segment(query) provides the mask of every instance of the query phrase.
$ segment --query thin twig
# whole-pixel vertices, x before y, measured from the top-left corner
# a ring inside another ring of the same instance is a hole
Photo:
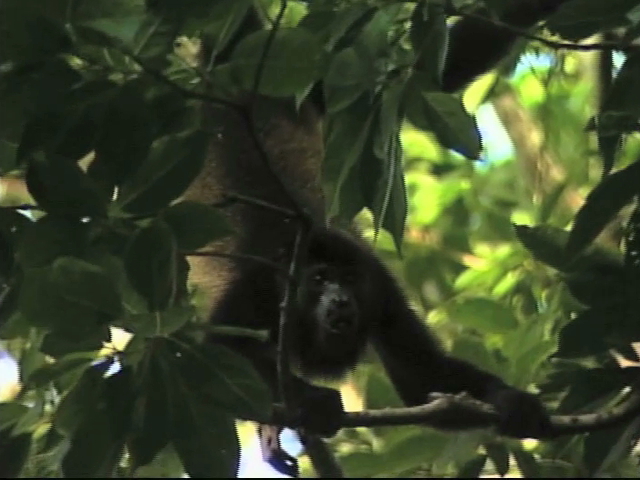
[[[248,126],[249,134],[255,146],[264,165],[284,195],[289,201],[296,214],[296,218],[304,218],[305,214],[298,203],[296,197],[280,177],[274,169],[267,152],[263,145],[256,128],[256,112],[258,95],[260,84],[262,80],[267,58],[274,40],[282,21],[287,5],[287,0],[282,0],[280,6],[279,10],[268,36],[257,67],[250,95],[247,109],[242,109],[241,114]]]
[[[207,93],[200,92],[186,88],[181,85],[174,82],[162,73],[149,66],[133,52],[122,45],[119,50],[124,54],[128,56],[146,73],[155,79],[180,93],[185,97],[203,101],[224,107],[236,112],[242,114],[244,109],[241,105],[232,101],[217,97]]]
[[[262,208],[271,211],[276,212],[287,218],[291,218],[295,219],[298,218],[298,214],[293,211],[265,201],[256,198],[234,193],[224,194],[221,201],[211,204],[211,206],[218,208],[224,208],[235,203],[242,203]]]
[[[482,21],[530,40],[537,41],[552,49],[563,49],[579,51],[607,51],[616,50],[628,53],[638,50],[639,47],[630,43],[610,42],[602,42],[586,44],[580,44],[572,42],[559,41],[548,39],[532,33],[528,30],[516,27],[502,21],[472,12],[460,10],[453,7],[450,12],[454,16],[466,17]]]
[[[257,67],[252,88],[250,94],[250,106],[253,107],[255,103],[266,64],[266,60],[268,56],[271,47],[281,23],[287,6],[287,0],[281,0],[280,8],[265,43],[265,46]]]
[[[303,243],[303,229],[300,225],[297,230],[288,271],[288,278],[286,283],[280,310],[276,366],[277,364],[278,385],[279,389],[280,399],[285,410],[289,411],[291,407],[291,403],[289,395],[290,390],[289,386],[291,373],[289,368],[288,339],[289,318],[291,311],[291,307],[293,300],[293,293],[296,291],[301,252],[301,246]]]

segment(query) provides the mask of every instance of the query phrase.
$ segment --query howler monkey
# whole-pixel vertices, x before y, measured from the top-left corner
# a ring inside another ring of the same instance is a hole
[[[403,401],[409,406],[425,403],[430,392],[465,392],[494,406],[500,417],[498,428],[501,433],[515,437],[531,436],[544,437],[549,430],[549,418],[537,397],[506,384],[499,378],[444,352],[421,320],[412,310],[392,276],[367,246],[343,232],[324,226],[324,212],[319,180],[323,154],[321,119],[317,106],[305,102],[296,113],[282,100],[255,98],[253,121],[259,126],[264,152],[255,146],[257,136],[247,133],[248,127],[237,114],[214,119],[212,151],[205,169],[185,196],[200,201],[211,201],[226,189],[290,208],[291,200],[273,183],[274,174],[293,187],[292,191],[311,213],[314,222],[303,257],[300,284],[294,298],[289,350],[292,365],[299,375],[295,377],[296,395],[301,400],[300,423],[311,432],[330,435],[339,428],[342,407],[337,391],[307,383],[302,377],[339,378],[357,363],[366,345],[372,344]],[[283,282],[276,269],[259,263],[242,262],[234,265],[226,287],[217,290],[219,298],[212,300],[212,322],[269,330],[271,338],[266,343],[247,337],[216,337],[252,360],[256,368],[277,392],[276,353]],[[494,66],[518,36],[513,30],[499,28],[469,15],[451,28],[449,52],[443,75],[443,91],[456,91],[484,71]],[[282,215],[255,206],[237,204],[230,216],[240,228],[231,250],[277,258],[286,251],[295,233],[295,221],[284,222]],[[524,0],[508,3],[500,20],[520,28],[528,28],[554,11],[564,0]],[[192,275],[207,287],[207,280],[219,274],[220,263],[215,259],[196,258],[191,261]],[[272,165],[265,166],[265,153]]]
[[[549,417],[536,397],[505,384],[501,379],[466,362],[449,356],[441,349],[428,329],[408,304],[398,285],[381,261],[364,245],[339,230],[322,228],[311,233],[307,252],[302,259],[303,264],[299,287],[294,299],[288,348],[293,369],[303,377],[340,378],[357,363],[367,344],[371,342],[404,403],[408,405],[426,404],[429,392],[457,393],[464,391],[476,398],[494,405],[500,416],[499,432],[514,437],[534,436],[544,437],[549,428]],[[244,266],[242,273],[228,290],[215,311],[213,321],[270,331],[271,337],[267,344],[251,338],[229,337],[223,341],[250,358],[263,376],[275,388],[277,379],[275,367],[280,307],[283,280],[272,267],[263,265]],[[341,406],[338,391],[309,384],[296,378],[297,395],[302,401],[301,424],[315,433],[332,434],[339,428]],[[332,406],[339,408],[338,412],[330,412]]]

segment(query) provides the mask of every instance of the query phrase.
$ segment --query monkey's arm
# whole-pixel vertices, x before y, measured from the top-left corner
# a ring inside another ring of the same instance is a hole
[[[454,92],[463,87],[477,76],[493,68],[507,53],[519,36],[517,32],[491,24],[491,21],[471,16],[466,16],[453,25],[449,33],[449,46],[442,81],[443,91]],[[532,27],[537,23],[553,14],[566,0],[522,0],[509,2],[499,20],[505,24],[520,29],[526,30]]]
[[[492,404],[496,409],[501,419],[498,429],[503,434],[515,437],[545,437],[550,428],[549,417],[539,400],[533,395],[510,386],[498,377],[482,370],[467,362],[450,356],[443,352],[427,328],[411,309],[390,275],[386,273],[385,303],[382,309],[384,316],[377,322],[372,335],[373,343],[388,374],[405,404],[412,406],[426,403],[429,393],[435,392],[450,393],[466,392],[477,399]]]

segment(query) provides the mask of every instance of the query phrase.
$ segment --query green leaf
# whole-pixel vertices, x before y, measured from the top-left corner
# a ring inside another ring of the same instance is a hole
[[[587,369],[574,362],[568,363],[567,361],[557,360],[562,369],[556,369],[543,386],[545,391],[563,392],[562,400],[558,407],[558,414],[573,414],[577,411],[591,411],[595,405],[602,405],[610,400],[613,395],[617,395],[621,388],[635,381],[635,369],[626,368],[622,369],[617,365],[612,367]]]
[[[481,369],[499,376],[504,375],[504,364],[498,363],[495,355],[488,351],[487,347],[482,340],[476,333],[464,332],[456,336],[451,351],[451,355],[466,361]],[[456,321],[458,319],[451,319]]]
[[[487,453],[487,454],[495,466],[497,473],[503,477],[508,473],[509,467],[509,452],[504,443],[494,442],[488,442],[483,445]]]
[[[466,111],[460,99],[456,96],[439,92],[420,93],[420,89],[412,85],[424,83],[421,79],[414,78],[409,83],[403,104],[407,114],[407,118],[419,128],[433,132],[444,147],[455,150],[471,160],[479,157],[482,146],[476,122]]]
[[[101,79],[82,81],[74,71],[66,72],[67,65],[53,70],[54,77],[48,80],[45,85],[34,85],[34,87],[46,88],[47,93],[53,88],[52,95],[58,95],[54,100],[47,98],[36,100],[37,113],[30,118],[24,128],[17,153],[19,159],[29,159],[40,151],[45,152],[47,159],[56,164],[58,157],[74,162],[85,156],[93,149],[96,137],[101,127],[105,102],[113,95],[115,85],[111,80]],[[41,75],[46,75],[48,70],[44,70]],[[55,82],[51,87],[49,82]]]
[[[640,55],[636,52],[632,52],[626,58],[624,63],[613,80],[600,109],[597,126],[601,139],[605,139],[609,135],[616,134],[627,131],[634,131],[637,126],[637,119],[640,115],[640,97],[635,87],[640,79]],[[619,134],[609,139],[609,149],[618,143]],[[598,144],[601,149],[607,142]]]
[[[262,30],[249,35],[243,39],[233,51],[231,62],[234,74],[243,88],[252,92],[259,67],[263,65],[258,88],[258,93],[280,97],[291,96],[303,90],[320,77],[323,61],[321,48],[317,38],[311,33],[300,28],[278,29],[265,58],[265,50],[272,32],[267,30]]]
[[[440,87],[445,63],[448,34],[444,10],[440,4],[423,0],[416,4],[411,19],[411,25],[409,35],[416,58],[414,66],[415,70],[423,72],[427,75],[427,82],[421,85],[422,90]]]
[[[547,27],[567,40],[579,40],[599,32],[613,29],[615,27],[626,25],[630,23],[627,13],[637,5],[637,0],[612,0],[605,2],[598,0],[573,0],[569,2],[561,2],[556,12],[547,21]]]
[[[53,215],[47,215],[27,225],[18,237],[17,254],[22,268],[35,267],[41,267],[49,265],[58,257],[67,256],[81,256],[84,252],[88,243],[87,235],[89,228],[89,224],[75,220]]]
[[[152,139],[154,120],[148,107],[143,98],[143,91],[137,83],[129,82],[119,89],[116,96],[107,104],[103,121],[102,128],[95,144],[95,157],[89,168],[90,173],[98,168],[103,167],[109,181],[116,185],[120,184],[145,161],[148,155]]]
[[[153,68],[160,69],[164,67],[168,64],[167,55],[173,51],[173,45],[179,29],[182,18],[168,14],[156,14],[149,12],[144,18],[134,36],[133,43],[133,49],[141,60],[148,66]]]
[[[260,421],[267,421],[271,412],[271,397],[269,389],[248,360],[224,346],[209,342],[205,345],[201,346],[192,345],[188,350],[186,346],[179,349],[181,359],[173,361],[185,383],[191,389],[198,390],[200,395],[204,396],[210,404],[216,404],[235,417]]]
[[[183,201],[169,207],[163,214],[164,219],[172,230],[175,237],[178,248],[184,251],[192,251],[200,248],[215,240],[225,237],[231,233],[231,229],[225,217],[216,209],[208,205],[190,201]]]
[[[382,228],[386,228],[393,236],[397,251],[400,252],[404,233],[407,211],[406,193],[402,165],[402,152],[399,135],[401,120],[399,113],[403,82],[393,82],[382,94],[380,113],[376,117],[379,133],[371,132],[367,142],[360,162],[358,174],[366,206],[371,210],[374,216],[376,233]]]
[[[459,324],[471,328],[476,329],[484,333],[504,333],[518,327],[518,322],[513,313],[510,309],[493,300],[486,298],[471,298],[453,303],[447,307],[447,312],[449,317]]]
[[[569,275],[565,278],[565,282],[571,293],[578,301],[585,305],[595,307],[621,308],[625,303],[630,288],[621,267],[612,267],[605,265],[596,265],[594,268],[579,270]]]
[[[361,97],[360,99],[334,116],[333,120],[328,129],[325,158],[323,165],[323,178],[327,185],[328,197],[330,204],[330,215],[335,215],[342,207],[340,200],[352,170],[359,163],[368,139],[375,116],[371,111],[372,106],[367,98]]]
[[[84,300],[77,298],[76,293],[71,297],[65,297],[60,290],[60,283],[55,277],[52,268],[31,268],[25,271],[18,301],[20,311],[31,325],[56,331],[69,342],[76,342],[90,338],[103,337],[106,324],[112,319],[111,315],[96,309],[94,304],[87,304]]]
[[[479,455],[465,463],[459,471],[457,477],[458,478],[478,478],[482,472],[484,468],[487,459],[487,455]]]
[[[77,429],[86,419],[90,420],[91,415],[93,414],[103,392],[104,386],[104,374],[110,365],[109,361],[85,370],[75,385],[68,391],[59,404],[54,417],[53,424],[58,430],[66,435],[72,435]]]
[[[163,221],[155,220],[147,226],[138,230],[128,245],[125,257],[125,266],[129,280],[138,293],[146,299],[150,311],[162,311],[175,300],[177,289],[177,267],[176,246],[170,229]]]
[[[187,474],[192,478],[231,478],[236,476],[238,472],[240,448],[233,417],[224,412],[213,407],[202,400],[183,392],[178,391],[173,394],[174,406],[171,436],[173,444],[181,460]]]
[[[16,238],[26,226],[27,228],[31,222],[25,216],[15,211],[4,209],[0,209],[0,277],[6,278],[10,276],[14,267],[15,261],[15,244]]]
[[[136,469],[151,462],[161,449],[167,447],[170,437],[171,414],[172,416],[170,391],[171,383],[162,368],[163,355],[167,355],[163,340],[157,339],[151,339],[140,366],[138,380],[140,387],[133,406],[132,432],[128,445],[132,460],[132,467]],[[165,357],[164,361],[171,361]]]
[[[184,469],[173,445],[169,444],[157,453],[149,463],[140,467],[135,470],[135,476],[138,478],[181,478],[184,474]]]
[[[120,48],[124,45],[129,46],[133,44],[134,38],[144,18],[142,15],[128,15],[126,16],[111,17],[107,16],[76,24],[74,28],[75,33],[82,41],[86,43],[103,47],[111,47]]]
[[[592,308],[582,312],[568,323],[560,332],[559,345],[556,356],[560,358],[574,358],[597,354],[608,350],[611,346],[611,336],[616,329],[616,320],[625,314],[615,307],[611,308]]]
[[[325,101],[327,112],[329,114],[334,114],[348,107],[360,97],[365,91],[364,86],[360,84],[351,86],[341,87],[334,86],[327,84],[323,84],[324,101]]]
[[[208,141],[208,135],[202,131],[193,131],[185,134],[165,137],[155,142],[149,157],[140,167],[123,185],[119,196],[118,203],[126,212],[142,214],[151,213],[165,207],[183,193],[203,167]]]
[[[28,412],[29,408],[26,406],[16,402],[0,402],[0,430],[2,431],[6,430],[11,431],[10,427],[14,425]]]
[[[129,314],[119,320],[118,325],[130,331],[142,336],[168,335],[178,330],[196,316],[195,307],[190,305],[186,306],[178,306],[170,307],[166,310],[149,313]]]
[[[351,47],[343,50],[333,56],[324,79],[329,90],[336,90],[336,87],[358,86],[357,91],[362,92],[367,83],[370,83],[371,73],[371,67],[362,56],[360,56],[355,48]]]
[[[36,389],[44,387],[51,382],[56,380],[60,377],[68,374],[75,375],[82,372],[92,364],[96,360],[97,356],[95,352],[79,352],[64,356],[53,363],[50,363],[36,369],[28,376],[25,382],[28,388],[32,388]]]
[[[225,49],[240,27],[247,14],[247,10],[251,5],[251,0],[222,0],[212,4],[209,16],[209,20],[204,28],[205,33],[213,38],[212,44],[215,52],[219,53]]]
[[[332,21],[328,27],[328,31],[325,46],[327,51],[333,50],[339,52],[341,51],[354,40],[363,27],[371,20],[377,9],[368,5],[357,4],[347,5],[336,15],[332,17]]]
[[[580,275],[594,275],[588,272],[605,272],[614,275],[622,271],[622,260],[619,254],[609,249],[593,246],[577,256],[566,256],[566,247],[568,236],[568,232],[556,227],[546,225],[531,227],[520,225],[515,225],[516,235],[526,248],[532,252],[535,258],[564,273]]]
[[[530,453],[520,448],[512,449],[512,452],[516,460],[516,462],[521,473],[524,478],[538,478],[540,475],[540,467],[535,457]]]
[[[63,329],[52,331],[46,334],[42,342],[40,349],[43,354],[56,358],[82,351],[87,352],[96,352],[102,348],[105,343],[109,343],[111,340],[109,325],[103,324],[97,326],[87,327],[83,325],[78,329],[72,331]],[[82,320],[86,321],[86,316]]]
[[[170,438],[181,460],[186,472],[192,477],[199,478],[221,477],[228,478],[237,474],[239,459],[239,445],[233,417],[229,413],[210,401],[210,396],[201,394],[203,376],[197,373],[204,374],[202,362],[189,350],[169,344],[168,340],[157,338],[157,344],[160,364],[163,373],[162,377],[168,385],[166,390],[170,401]],[[196,383],[192,382],[195,373]]]
[[[130,427],[133,390],[132,373],[130,369],[124,368],[117,373],[103,380],[97,389],[95,401],[90,405],[85,402],[86,413],[78,422],[73,432],[70,447],[63,459],[62,466],[63,473],[67,477],[78,478],[112,477],[120,460],[123,452],[126,435]]]
[[[2,62],[9,61],[30,63],[49,59],[60,53],[69,52],[72,48],[72,43],[62,24],[53,21],[38,13],[32,12],[26,13],[23,7],[3,4],[0,14],[3,20],[0,29],[0,35],[3,39]]]
[[[97,187],[88,176],[84,174],[76,163],[65,158],[54,158],[37,155],[30,160],[26,174],[26,181],[29,192],[43,209],[50,213],[79,218],[87,217],[106,216],[106,206]]]
[[[640,177],[640,161],[636,161],[627,167],[605,177],[589,194],[575,217],[574,224],[569,236],[565,251],[571,255],[576,255],[589,245],[609,222],[613,219],[620,209],[630,202],[634,195],[638,193]]]
[[[583,457],[588,473],[591,478],[597,478],[602,476],[603,467],[606,467],[606,463],[623,461],[630,453],[633,441],[625,435],[625,431],[631,428],[636,432],[638,428],[638,419],[627,424],[601,431],[590,432],[584,440],[584,453]]]
[[[22,470],[27,461],[32,442],[32,433],[23,433],[15,436],[11,434],[11,428],[0,430],[0,476],[3,478],[19,478]]]
[[[117,317],[122,311],[122,302],[116,286],[110,277],[105,274],[101,268],[87,262],[71,257],[62,257],[55,260],[52,267],[52,281],[57,284],[61,296],[72,302],[84,305],[93,310]]]

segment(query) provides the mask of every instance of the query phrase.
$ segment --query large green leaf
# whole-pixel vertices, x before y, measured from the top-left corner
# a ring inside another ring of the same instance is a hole
[[[233,51],[231,62],[236,77],[243,88],[249,91],[253,90],[257,76],[260,72],[258,92],[266,95],[277,96],[291,96],[303,90],[320,77],[323,63],[322,50],[319,43],[313,34],[300,28],[281,29],[275,34],[272,43],[268,45],[271,32],[265,30],[254,33],[243,39]],[[268,46],[269,50],[265,52]]]
[[[548,19],[547,25],[552,31],[569,40],[579,40],[601,31],[628,24],[629,20],[627,15],[630,10],[637,6],[637,0],[612,0],[605,2],[598,0],[573,0],[569,2],[561,2],[557,12]]]
[[[471,298],[453,303],[447,306],[447,310],[449,317],[457,323],[477,330],[484,333],[503,333],[518,327],[518,322],[512,311],[508,308],[493,300],[486,298]]]
[[[195,202],[187,201],[183,201],[169,207],[163,214],[164,219],[170,227],[176,239],[178,248],[185,251],[191,251],[196,250],[204,246],[210,242],[228,235],[231,231],[225,217],[217,210],[211,206]]]
[[[149,152],[152,139],[154,120],[151,116],[150,110],[143,98],[144,91],[136,84],[131,82],[126,84],[118,90],[117,94],[107,105],[101,130],[96,141],[95,150],[95,157],[88,172],[106,173],[106,179],[116,185],[120,184],[145,161]],[[98,170],[101,166],[105,170]]]
[[[408,120],[421,129],[430,131],[434,133],[443,146],[454,150],[471,159],[478,159],[482,146],[476,121],[466,111],[460,99],[453,95],[439,92],[421,93],[420,86],[423,82],[418,73],[409,81],[403,104]]]
[[[32,268],[25,271],[20,291],[19,302],[20,312],[31,325],[53,330],[65,337],[71,342],[77,342],[86,338],[93,338],[96,334],[100,337],[105,333],[103,328],[113,317],[113,313],[120,307],[115,303],[111,303],[116,297],[104,296],[98,289],[104,282],[104,278],[92,271],[83,278],[93,283],[80,286],[71,282],[62,289],[60,271],[54,273],[54,269],[50,267]],[[86,293],[91,296],[86,299],[80,297],[79,293]],[[82,278],[82,273],[76,278]]]
[[[40,267],[49,265],[57,258],[64,256],[73,256],[80,257],[85,253],[88,242],[87,235],[90,227],[88,223],[53,215],[46,215],[34,223],[26,226],[19,237],[18,250],[18,258],[23,268],[30,267]]]
[[[178,289],[177,258],[175,241],[169,228],[165,223],[159,220],[155,220],[145,227],[138,230],[131,240],[126,251],[125,266],[129,280],[138,293],[145,298],[151,311],[163,310],[175,301]]]
[[[70,447],[66,454],[62,463],[62,468],[65,476],[88,478],[114,476],[115,468],[119,465],[124,449],[124,443],[131,424],[131,414],[133,395],[132,373],[129,368],[124,368],[117,373],[99,382],[95,391],[96,395],[93,403],[89,404],[90,398],[82,399],[83,404],[80,408],[85,411],[85,415],[78,419],[71,438]]]
[[[602,230],[626,204],[630,203],[634,195],[638,193],[638,183],[640,179],[640,161],[636,161],[627,167],[605,177],[589,194],[585,202],[576,215],[573,227],[567,241],[566,250],[571,255],[575,255],[580,252],[593,241]]]
[[[171,383],[164,373],[161,362],[170,360],[163,357],[167,355],[164,341],[159,339],[153,339],[147,345],[143,359],[139,367],[137,380],[139,387],[133,407],[132,434],[129,439],[128,445],[134,469],[147,464],[153,460],[157,453],[167,445],[170,439],[170,429],[172,410],[170,391]]]
[[[125,211],[133,213],[152,213],[164,207],[181,195],[197,175],[203,166],[208,140],[208,133],[201,131],[192,131],[185,134],[165,137],[155,142],[150,155],[140,167],[123,185],[117,202]]]
[[[0,475],[3,478],[19,478],[22,470],[27,461],[32,442],[32,433],[22,433],[17,435],[13,435],[10,428],[0,430]]]
[[[172,345],[166,340],[158,340],[158,359],[166,382],[171,414],[169,420],[170,424],[169,435],[172,443],[178,454],[187,473],[192,477],[219,478],[228,478],[236,475],[239,463],[239,445],[233,416],[227,411],[211,401],[211,396],[201,393],[203,374],[212,371],[204,365],[200,357],[196,357],[191,349],[185,349],[182,344]],[[224,391],[224,383],[220,386]]]
[[[50,213],[78,218],[104,216],[106,212],[106,205],[97,187],[89,177],[85,175],[76,163],[65,158],[53,158],[49,156],[35,155],[29,163],[26,175],[26,181],[29,192],[43,209]]]

